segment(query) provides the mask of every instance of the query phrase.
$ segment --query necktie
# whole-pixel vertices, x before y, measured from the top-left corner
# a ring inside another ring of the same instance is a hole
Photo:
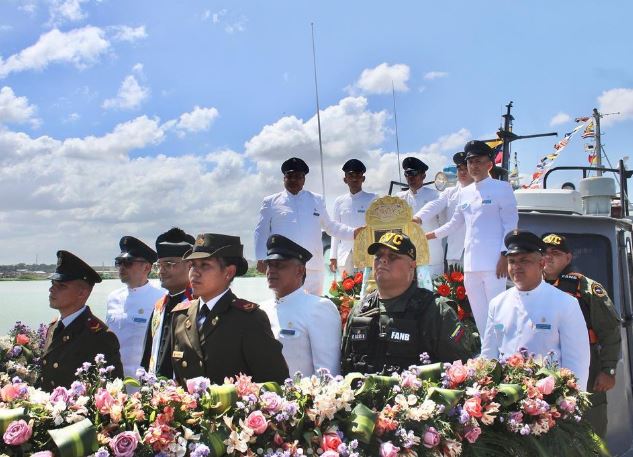
[[[208,306],[204,304],[199,311],[197,324],[198,328],[199,341],[201,346],[204,346],[204,337],[202,331],[205,322],[207,318],[210,313]]]
[[[59,338],[65,327],[62,321],[59,321],[53,333],[53,340],[55,340]]]

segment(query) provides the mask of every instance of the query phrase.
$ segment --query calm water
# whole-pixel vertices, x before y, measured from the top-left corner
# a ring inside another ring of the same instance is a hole
[[[48,323],[57,316],[56,312],[49,307],[48,298],[48,290],[50,286],[50,281],[0,281],[0,334],[5,334],[18,319],[31,326],[36,326],[40,323]],[[232,285],[232,291],[239,297],[256,302],[260,302],[273,297],[272,292],[268,289],[266,280],[263,276],[253,278],[236,278]],[[119,280],[104,280],[101,284],[96,284],[87,303],[95,315],[105,320],[105,302],[108,294],[112,291],[123,286]],[[158,281],[152,280],[154,284],[159,285]]]

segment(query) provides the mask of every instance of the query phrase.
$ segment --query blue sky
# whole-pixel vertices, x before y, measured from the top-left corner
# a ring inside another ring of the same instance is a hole
[[[315,24],[328,202],[345,191],[339,166],[347,159],[356,156],[368,164],[366,189],[384,193],[390,180],[397,178],[391,83],[396,87],[401,155],[416,155],[429,163],[432,173],[440,170],[467,140],[491,136],[499,126],[506,102],[514,100],[515,133],[570,132],[576,116],[589,115],[593,107],[622,114],[603,118],[604,145],[611,161],[631,154],[633,115],[633,37],[628,21],[633,12],[630,2],[463,1],[445,2],[298,2],[54,0],[4,0],[0,5],[0,192],[0,238],[3,242],[0,263],[39,260],[53,262],[56,249],[68,249],[94,263],[112,263],[120,236],[131,233],[151,244],[158,234],[176,224],[193,233],[207,231],[241,235],[249,258],[253,258],[252,235],[262,197],[281,189],[280,162],[298,154],[312,166],[306,188],[321,192],[309,23]],[[531,175],[539,158],[552,151],[555,138],[514,142],[523,175]],[[577,135],[556,161],[556,165],[587,164],[582,140]]]

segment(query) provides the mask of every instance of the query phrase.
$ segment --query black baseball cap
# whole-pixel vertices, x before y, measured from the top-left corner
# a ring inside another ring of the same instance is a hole
[[[406,234],[395,232],[387,232],[381,236],[378,242],[371,244],[368,248],[368,252],[370,255],[374,255],[380,247],[386,247],[399,254],[406,255],[415,260],[416,258],[416,249],[410,238]]]

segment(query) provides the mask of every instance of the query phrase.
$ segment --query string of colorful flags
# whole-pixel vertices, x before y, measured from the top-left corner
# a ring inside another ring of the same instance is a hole
[[[578,131],[583,130],[581,137],[585,139],[595,137],[595,132],[593,119],[589,117],[581,117],[574,120],[581,124],[575,127],[572,131],[565,133],[564,137],[559,142],[554,145],[554,151],[542,158],[536,166],[536,170],[533,174],[531,183],[523,188],[538,188],[542,186],[542,180],[544,175],[552,166],[554,162],[573,137]],[[585,151],[589,152],[588,160],[591,165],[597,163],[597,155],[599,152],[594,150],[594,145],[585,145]]]

